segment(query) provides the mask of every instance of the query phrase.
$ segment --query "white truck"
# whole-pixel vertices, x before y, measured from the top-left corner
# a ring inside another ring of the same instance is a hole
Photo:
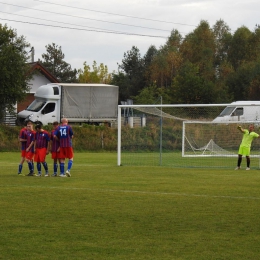
[[[103,84],[90,84],[57,83],[53,83],[41,86],[36,90],[35,99],[26,109],[17,114],[17,124],[22,124],[24,120],[30,120],[33,122],[37,122],[46,125],[55,121],[61,122],[60,121],[62,117],[66,117],[70,123],[88,123],[95,124],[106,123],[110,124],[117,119],[118,93],[118,86]]]
[[[217,123],[235,121],[240,121],[244,122],[251,121],[260,121],[260,101],[235,101],[237,102],[233,102],[222,111],[219,116],[214,119],[212,123]]]

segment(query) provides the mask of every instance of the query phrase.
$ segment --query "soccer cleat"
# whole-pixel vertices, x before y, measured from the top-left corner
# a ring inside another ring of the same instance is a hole
[[[240,170],[241,168],[240,167],[236,167],[235,170]]]
[[[49,177],[49,174],[47,173],[43,176],[48,177]]]
[[[250,170],[249,166],[248,168],[247,166],[246,170]]]
[[[59,177],[68,177],[64,174],[60,174]]]
[[[18,173],[18,176],[25,176],[21,173]]]
[[[57,177],[57,174],[53,174],[50,176],[54,177]]]
[[[25,176],[34,176],[36,174],[32,173],[29,173]]]
[[[35,176],[37,177],[41,177],[41,174],[39,173]]]
[[[68,169],[66,172],[67,177],[71,177],[70,171]]]

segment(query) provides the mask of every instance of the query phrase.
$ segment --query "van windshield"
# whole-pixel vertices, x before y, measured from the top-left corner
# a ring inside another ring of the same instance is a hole
[[[34,100],[28,107],[26,110],[29,111],[37,112],[41,110],[41,109],[45,104],[47,102],[36,100]]]
[[[235,108],[236,107],[227,107],[220,113],[219,117],[223,117],[228,115],[232,115],[231,114]]]

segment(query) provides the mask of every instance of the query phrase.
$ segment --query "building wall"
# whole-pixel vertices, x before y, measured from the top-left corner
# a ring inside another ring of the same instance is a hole
[[[35,73],[34,73],[32,78],[29,82],[30,89],[30,93],[35,93],[38,88],[43,85],[45,85],[51,83],[45,76],[38,72],[37,72]]]

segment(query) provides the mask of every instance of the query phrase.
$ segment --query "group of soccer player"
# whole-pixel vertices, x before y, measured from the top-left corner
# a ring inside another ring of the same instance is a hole
[[[18,171],[18,175],[22,175],[23,162],[24,164],[25,160],[28,164],[29,172],[26,176],[42,176],[42,171],[41,167],[42,165],[45,171],[44,177],[50,176],[48,166],[46,159],[46,155],[51,154],[53,161],[53,173],[51,176],[56,177],[56,176],[65,177],[71,177],[70,171],[72,167],[73,163],[73,150],[72,145],[73,131],[66,118],[62,118],[61,125],[57,122],[53,122],[53,129],[50,133],[42,128],[41,124],[35,124],[35,131],[33,128],[34,124],[30,121],[26,122],[26,125],[20,131],[19,136],[19,140],[21,144],[21,160],[19,164]],[[68,159],[68,163],[66,173],[65,170],[65,160]],[[37,174],[35,174],[34,169],[34,163],[36,163],[37,169]],[[60,169],[60,173],[58,176],[58,163]]]

